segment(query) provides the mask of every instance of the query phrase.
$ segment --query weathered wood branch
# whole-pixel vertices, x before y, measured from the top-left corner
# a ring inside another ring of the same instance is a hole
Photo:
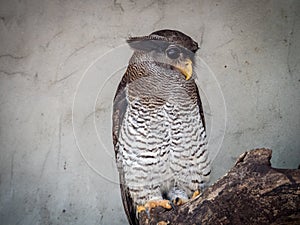
[[[157,208],[152,210],[149,218],[145,213],[141,213],[140,224],[144,225],[163,224],[178,225],[211,224],[215,225],[222,224],[241,224],[245,225],[250,224],[300,224],[300,170],[282,169],[272,168],[270,162],[272,151],[267,149],[257,149],[245,153],[239,157],[235,165],[227,174],[206,190],[205,190],[201,196],[175,209],[167,211],[161,208]]]

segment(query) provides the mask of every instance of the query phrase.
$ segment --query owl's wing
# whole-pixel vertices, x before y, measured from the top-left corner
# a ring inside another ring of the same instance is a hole
[[[202,104],[200,97],[198,86],[195,84],[196,88],[197,96],[197,104],[199,108],[199,111],[203,125],[205,130],[206,130],[206,127],[204,114]]]
[[[116,156],[118,154],[118,150],[116,147],[117,141],[118,143],[119,132],[122,125],[123,120],[125,113],[127,109],[127,105],[128,105],[126,96],[127,76],[125,73],[118,87],[114,98],[113,105],[113,126],[112,130],[113,136],[113,143],[115,148],[115,152]]]
[[[113,141],[115,153],[116,161],[118,158],[119,150],[117,144],[120,130],[122,125],[123,119],[127,109],[128,104],[126,96],[126,89],[128,78],[128,73],[126,72],[121,81],[117,89],[113,104],[113,126],[112,130],[113,136]],[[124,176],[124,172],[122,168],[117,161],[120,183],[121,195],[124,208],[129,221],[131,225],[135,225],[139,223],[138,222],[136,216],[136,211],[135,206],[130,195],[130,193],[126,185],[125,177]]]
[[[135,204],[134,204],[127,186],[126,186],[124,178],[124,173],[119,170],[120,182],[121,195],[124,208],[130,225],[138,225],[139,223],[136,214],[136,208]]]

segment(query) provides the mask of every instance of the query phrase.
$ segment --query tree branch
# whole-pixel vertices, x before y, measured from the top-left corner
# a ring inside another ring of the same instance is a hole
[[[272,151],[267,149],[257,149],[245,153],[240,156],[235,165],[227,174],[203,192],[201,196],[175,209],[167,211],[161,208],[155,208],[150,213],[150,217],[143,213],[140,216],[140,224],[145,225],[167,224],[174,225],[211,224],[215,225],[222,224],[241,224],[245,225],[250,224],[300,224],[300,170],[282,169],[272,168],[270,162]]]

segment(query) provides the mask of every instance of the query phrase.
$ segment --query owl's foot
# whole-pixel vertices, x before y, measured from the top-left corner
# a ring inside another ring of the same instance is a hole
[[[194,199],[200,195],[200,191],[198,190],[196,190],[193,194],[191,198],[192,199]]]
[[[145,205],[138,205],[137,208],[137,213],[139,213],[143,211],[146,211],[148,214],[152,208],[154,208],[159,207],[159,206],[164,208],[167,209],[171,209],[172,207],[172,202],[171,204],[169,200],[150,200],[152,201],[148,201]]]

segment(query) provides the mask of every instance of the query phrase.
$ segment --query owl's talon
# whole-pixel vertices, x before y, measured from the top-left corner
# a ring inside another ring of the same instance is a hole
[[[145,212],[147,215],[148,219],[150,219],[150,213],[149,209],[142,205],[138,205],[136,211],[136,218],[139,218],[139,215],[142,211],[146,211]]]
[[[191,198],[192,199],[194,199],[200,195],[200,191],[198,190],[196,190],[193,194]]]
[[[145,205],[138,205],[136,210],[137,212],[137,214],[139,214],[143,211],[145,211],[148,216],[149,218],[150,216],[150,212],[152,208],[161,207],[166,208],[164,209],[169,209],[173,208],[174,210],[174,204],[168,200],[150,200],[152,201],[148,201]]]
[[[154,200],[150,201],[145,204],[145,208],[148,209],[149,209],[149,211],[153,208],[159,207],[160,206],[166,209],[171,209],[172,207],[172,205],[171,205],[169,200]]]
[[[145,206],[141,205],[138,205],[137,207],[137,211],[136,209],[137,213],[141,213],[142,211],[146,211],[146,210]]]

